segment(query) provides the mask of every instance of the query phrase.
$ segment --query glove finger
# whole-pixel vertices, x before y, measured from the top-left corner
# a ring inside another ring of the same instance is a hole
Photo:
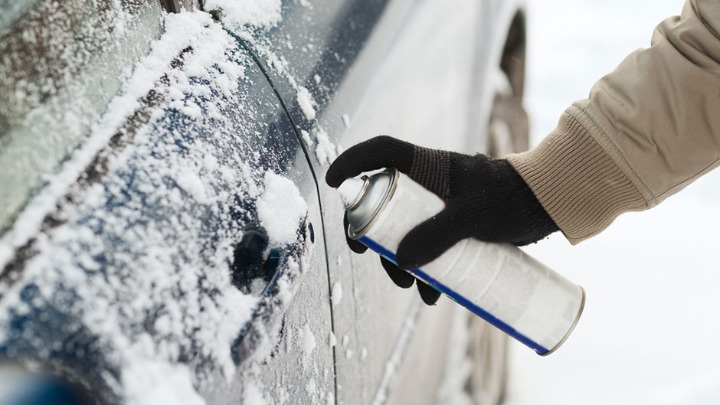
[[[343,153],[330,165],[325,178],[328,185],[335,188],[339,186],[348,178],[357,176],[361,173],[388,167],[393,167],[405,173],[409,172],[412,165],[415,147],[414,145],[388,136],[379,136],[353,146]]]
[[[349,227],[349,222],[346,214],[345,213],[343,224],[344,222],[344,230],[346,241],[349,247],[354,253],[361,254],[365,252],[368,248],[364,245],[358,241],[350,238],[347,233],[348,225]]]
[[[457,231],[454,219],[457,214],[449,207],[420,224],[411,230],[400,242],[397,253],[397,260],[399,268],[408,269],[412,269],[420,267],[432,261],[454,245],[463,237],[461,233]]]
[[[432,306],[437,302],[440,297],[441,293],[436,290],[423,282],[418,280],[416,284],[421,298],[425,304]]]
[[[393,263],[385,258],[381,256],[380,260],[383,267],[392,281],[399,287],[404,288],[408,288],[412,286],[416,279],[409,273],[403,270],[398,267]]]

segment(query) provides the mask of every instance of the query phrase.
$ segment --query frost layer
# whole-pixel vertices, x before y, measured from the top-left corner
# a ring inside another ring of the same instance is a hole
[[[68,193],[70,202],[57,213],[58,226],[37,235],[34,246],[38,253],[25,263],[21,278],[5,291],[0,307],[0,351],[11,357],[32,358],[47,364],[59,358],[65,367],[98,380],[90,381],[110,402],[196,404],[205,402],[192,388],[219,385],[236,371],[230,350],[242,326],[247,322],[258,299],[238,292],[229,279],[234,245],[242,237],[244,212],[238,201],[253,201],[264,171],[253,170],[259,159],[242,148],[244,139],[237,131],[239,110],[245,111],[247,94],[238,94],[238,83],[246,80],[242,58],[233,39],[205,13],[184,13],[166,16],[165,33],[125,85],[124,95],[112,101],[110,112],[94,129],[91,139],[66,164],[67,171],[50,180],[47,201]],[[121,149],[99,152],[107,158],[102,179],[77,189],[73,185],[80,172],[139,106],[136,98],[154,87],[163,92],[160,105],[150,111],[149,122],[137,129],[130,143]],[[41,204],[18,221],[18,226],[37,225],[53,205]],[[270,191],[285,184],[279,175],[268,182]],[[2,241],[6,250],[14,243],[8,238]],[[30,230],[15,235],[31,235]]]
[[[267,232],[270,240],[279,245],[292,243],[297,237],[296,230],[301,219],[305,217],[307,212],[307,205],[294,183],[286,178],[269,171],[264,176],[265,190],[256,203],[259,220]]]

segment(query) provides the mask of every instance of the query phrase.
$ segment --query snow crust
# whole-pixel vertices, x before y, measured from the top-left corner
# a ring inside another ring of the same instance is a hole
[[[138,362],[132,365],[130,369],[126,370],[124,383],[128,394],[126,400],[128,404],[147,405],[153,405],[165,403],[170,404],[197,405],[204,405],[205,401],[193,388],[192,376],[187,368],[163,362]]]
[[[249,405],[264,405],[268,403],[268,402],[264,394],[264,390],[255,383],[251,381],[245,385],[245,390],[243,394],[243,399],[242,403]]]
[[[223,124],[223,110],[236,100],[237,82],[243,80],[246,74],[233,51],[236,42],[206,12],[166,14],[165,33],[126,81],[122,95],[114,99],[102,121],[94,125],[91,138],[69,160],[24,213],[0,243],[0,264],[5,265],[16,248],[35,236],[39,254],[27,263],[21,279],[5,292],[0,309],[0,343],[20,339],[36,353],[50,357],[54,338],[28,328],[19,337],[6,326],[16,317],[51,308],[81,320],[81,327],[98,338],[97,346],[106,354],[111,372],[99,374],[111,397],[117,395],[126,403],[197,405],[206,401],[193,389],[216,385],[231,379],[236,369],[230,350],[239,331],[249,318],[259,298],[240,293],[230,282],[229,266],[233,253],[233,244],[242,237],[242,224],[236,220],[237,198],[258,199],[258,215],[276,244],[295,242],[299,222],[307,214],[307,206],[293,182],[272,172],[254,172],[252,157],[226,153],[237,148],[218,125],[216,139],[187,139],[182,132],[171,130],[163,115],[166,111],[176,112],[183,123],[206,118]],[[170,90],[146,126],[138,130],[132,143],[108,159],[107,171],[102,183],[94,184],[80,194],[81,200],[62,210],[64,222],[49,233],[38,233],[44,217],[56,209],[56,201],[62,196],[75,193],[76,180],[128,117],[140,107],[140,100],[164,76]],[[293,293],[286,278],[279,281],[278,302],[290,302]],[[203,220],[207,217],[229,228],[208,236]],[[304,350],[311,355],[315,336],[304,334]],[[289,258],[286,272],[297,273],[303,264]],[[182,67],[171,70],[172,61],[183,54]],[[250,387],[245,391],[253,403],[261,403]],[[206,243],[211,237],[218,238],[214,245]],[[131,175],[132,187],[126,184]]]
[[[295,92],[294,97],[303,115],[309,124],[309,131],[301,128],[301,135],[304,143],[309,150],[314,149],[315,155],[321,165],[330,164],[340,153],[340,148],[331,141],[321,123],[322,119],[317,109],[317,104],[313,95],[309,89],[301,84],[303,79],[297,77],[293,72],[293,68],[282,55],[278,54],[265,34],[272,35],[270,31],[274,22],[264,24],[254,24],[261,29],[255,33],[247,30],[243,30],[241,20],[235,20],[230,16],[226,16],[222,19],[237,35],[249,42],[260,55],[267,62],[274,72],[285,78]],[[346,127],[350,127],[350,118],[347,114],[340,117]],[[312,79],[318,84],[322,81],[321,75],[315,74]],[[215,0],[213,3],[228,3],[233,0]],[[311,49],[316,46],[311,40],[305,46]],[[286,44],[291,50],[293,46],[289,38]],[[312,7],[311,3],[304,4],[300,3],[308,7]],[[272,21],[271,17],[260,21]],[[218,4],[216,8],[223,8]]]
[[[321,128],[319,128],[316,133],[317,146],[316,147],[316,156],[318,160],[321,164],[329,164],[337,158],[338,154],[337,148],[335,144],[331,142],[329,137],[327,133]]]
[[[122,6],[118,3],[109,4],[100,12],[92,12],[91,6],[76,4],[62,4],[55,2],[29,2],[25,6],[13,6],[18,13],[26,7],[34,6],[27,20],[32,32],[22,38],[31,44],[39,34],[48,51],[40,56],[56,63],[38,63],[32,67],[41,77],[56,77],[52,80],[29,80],[23,77],[24,67],[5,72],[0,79],[0,89],[14,89],[14,100],[0,105],[0,114],[9,120],[10,130],[4,134],[3,146],[0,150],[0,166],[16,168],[0,174],[0,181],[8,192],[0,194],[0,203],[5,211],[0,217],[2,227],[16,209],[22,208],[22,223],[4,233],[0,248],[0,268],[10,259],[15,248],[23,245],[37,230],[43,214],[52,208],[57,198],[75,179],[71,174],[63,179],[53,179],[52,184],[46,184],[45,175],[56,172],[67,154],[83,142],[83,149],[98,150],[114,134],[105,132],[103,140],[98,139],[96,117],[102,114],[106,103],[115,95],[126,80],[130,70],[116,67],[120,61],[135,60],[146,53],[148,43],[160,25],[156,20],[154,24],[147,24],[144,15],[134,15],[138,5]],[[112,101],[108,110],[110,115],[126,114],[130,111],[123,105],[136,102],[152,86],[151,82],[146,86],[138,84],[136,93],[128,94],[130,86],[124,85],[126,94],[121,106]],[[9,66],[25,64],[22,52],[9,52],[1,56]],[[61,21],[73,14],[81,25],[71,30],[63,29]],[[35,189],[42,186],[44,195],[27,202],[22,194],[33,195]],[[160,15],[159,7],[143,7],[141,14]],[[77,158],[72,161],[77,164],[76,172],[81,171],[90,162]],[[57,16],[49,20],[49,26],[41,26],[48,15]],[[83,39],[77,40],[75,30],[81,30]],[[113,22],[113,29],[108,29],[108,20]],[[102,52],[93,49],[103,44]],[[89,141],[84,138],[89,133],[93,134]],[[73,163],[65,163],[64,172]],[[86,153],[88,161],[95,155]],[[33,160],[32,156],[44,156]],[[124,46],[129,42],[135,45]],[[28,215],[27,211],[37,213]]]
[[[312,355],[312,353],[317,345],[314,335],[310,329],[310,325],[306,323],[303,327],[300,334],[300,345],[302,349],[303,356],[306,358]]]
[[[241,29],[246,26],[270,27],[275,25],[280,21],[281,17],[280,11],[281,5],[281,0],[205,0],[205,9],[209,11],[218,10],[222,12],[224,22],[234,29]]]
[[[299,86],[297,92],[297,100],[300,107],[302,111],[308,120],[312,120],[316,118],[316,113],[312,96],[308,90],[308,89],[302,86]]]
[[[342,121],[345,128],[350,128],[351,124],[350,116],[347,114],[343,114],[341,118],[342,118]]]
[[[279,245],[290,244],[296,239],[296,230],[301,219],[307,215],[307,205],[294,183],[290,180],[268,170],[264,178],[265,190],[257,202],[257,213],[262,225],[266,230],[271,241]]]
[[[10,288],[0,284],[0,293],[5,294],[0,309],[0,324],[6,325],[17,317],[52,308],[80,320],[79,326],[98,339],[97,344],[110,364],[98,366],[108,397],[129,404],[171,403],[181,405],[204,405],[203,388],[220,386],[233,378],[237,370],[230,351],[238,332],[250,317],[260,298],[240,293],[230,282],[228,268],[233,256],[233,243],[242,238],[242,223],[237,220],[236,198],[255,201],[258,218],[275,245],[298,242],[297,228],[309,210],[297,187],[288,179],[270,170],[256,171],[258,154],[227,156],[219,152],[238,149],[218,125],[216,137],[209,141],[189,139],[162,115],[171,110],[183,124],[208,120],[220,125],[227,123],[226,110],[236,99],[237,82],[246,80],[233,39],[223,28],[272,27],[280,21],[280,1],[207,0],[207,10],[221,10],[223,27],[202,11],[165,15],[163,36],[152,45],[152,51],[124,76],[122,93],[111,101],[106,114],[92,127],[91,134],[54,175],[48,176],[46,187],[34,199],[0,242],[0,267],[12,259],[15,250],[37,236],[38,256],[27,263],[21,278]],[[252,404],[272,403],[259,365],[277,349],[281,323],[274,323],[270,329],[261,331],[256,348],[241,375],[243,403]],[[300,329],[288,332],[286,350],[300,351],[303,367],[316,369],[304,389],[315,398],[334,404],[334,393],[319,388],[329,377],[330,370],[318,371],[311,358],[317,354],[317,339],[307,323]],[[129,145],[107,155],[104,150],[123,123],[143,105],[140,100],[166,80],[168,92]],[[288,306],[299,286],[292,280],[306,268],[313,249],[307,245],[298,257],[289,257],[272,303],[282,309]],[[0,343],[20,339],[47,360],[53,357],[50,347],[59,343],[29,328],[20,336],[0,326]],[[101,182],[79,192],[74,184],[97,155],[107,157],[107,172]],[[319,125],[303,136],[325,163],[337,155],[336,149]],[[63,223],[47,233],[39,233],[44,217],[57,211],[57,201],[67,195],[77,196],[79,201],[61,210]],[[293,79],[309,119],[316,120],[313,96]],[[209,215],[218,223],[233,224],[223,231],[209,235],[202,220]],[[162,219],[146,221],[153,210],[162,211]],[[242,113],[253,114],[252,108],[241,103]],[[287,393],[279,394],[282,403],[291,403]],[[287,71],[286,62],[277,58],[276,64]],[[181,54],[181,67],[171,68]]]
[[[334,306],[338,306],[342,300],[343,294],[342,284],[337,281],[333,283],[333,284],[331,292],[331,298],[333,305]]]

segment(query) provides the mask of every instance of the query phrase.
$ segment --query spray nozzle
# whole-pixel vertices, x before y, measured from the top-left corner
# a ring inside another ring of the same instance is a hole
[[[344,206],[346,210],[351,209],[358,205],[364,196],[369,186],[369,178],[364,175],[361,179],[353,178],[349,178],[342,183],[338,188],[338,192],[340,193]]]

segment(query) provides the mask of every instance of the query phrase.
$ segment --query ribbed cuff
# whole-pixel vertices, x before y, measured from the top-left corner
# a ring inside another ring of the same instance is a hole
[[[620,214],[627,211],[635,211],[647,209],[648,205],[642,195],[612,159],[579,122],[569,114],[564,113],[556,129],[535,148],[527,152],[510,155],[506,158],[529,186],[547,212],[572,244],[576,244],[604,230]]]

